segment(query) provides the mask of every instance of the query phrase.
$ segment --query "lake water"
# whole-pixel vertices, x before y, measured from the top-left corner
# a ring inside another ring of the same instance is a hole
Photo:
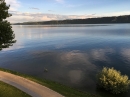
[[[118,70],[119,70],[124,74],[128,75],[130,78],[130,24],[96,24],[94,25],[53,25],[47,26],[49,25],[43,26],[44,25],[38,26],[23,26],[19,25],[17,26],[13,26],[14,34],[15,32],[17,42],[9,48],[3,49],[0,53],[0,67],[5,68],[34,76],[51,80],[79,89],[83,91],[92,92],[90,93],[100,94],[100,91],[97,91],[96,84],[96,75],[104,66],[109,67],[113,67]],[[130,97],[130,93],[126,93],[124,97]],[[48,69],[48,72],[44,72],[45,69]]]

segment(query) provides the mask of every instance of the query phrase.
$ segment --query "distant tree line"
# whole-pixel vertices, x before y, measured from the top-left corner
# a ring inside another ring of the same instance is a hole
[[[130,23],[130,15],[126,15],[122,16],[119,16],[115,17],[117,16],[109,17],[102,17],[94,18],[82,19],[78,19],[64,20],[54,20],[50,21],[36,22],[31,22],[17,23],[14,25],[43,25],[58,24],[97,24],[112,23]]]

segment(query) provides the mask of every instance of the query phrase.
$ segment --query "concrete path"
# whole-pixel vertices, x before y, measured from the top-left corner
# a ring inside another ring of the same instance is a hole
[[[0,71],[0,80],[13,86],[25,92],[33,97],[63,97],[63,96],[56,92],[46,87],[41,85],[29,80],[19,76],[11,74],[6,72]]]

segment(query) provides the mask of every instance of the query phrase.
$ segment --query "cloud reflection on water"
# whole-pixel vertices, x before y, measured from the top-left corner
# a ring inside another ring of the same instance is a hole
[[[121,51],[122,56],[126,58],[128,62],[129,61],[130,63],[130,48],[123,48]]]
[[[113,54],[115,52],[114,49],[110,48],[106,48],[108,49],[92,49],[90,55],[91,53],[92,58],[95,60],[104,61],[108,61],[109,60],[109,56],[108,58],[107,54]]]

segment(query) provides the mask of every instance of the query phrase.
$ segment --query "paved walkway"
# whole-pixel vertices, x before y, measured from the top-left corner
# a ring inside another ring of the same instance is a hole
[[[21,90],[25,92],[33,97],[63,97],[63,96],[56,92],[46,87],[41,85],[29,80],[19,76],[11,74],[6,72],[0,71],[0,80],[13,86],[16,87]]]

